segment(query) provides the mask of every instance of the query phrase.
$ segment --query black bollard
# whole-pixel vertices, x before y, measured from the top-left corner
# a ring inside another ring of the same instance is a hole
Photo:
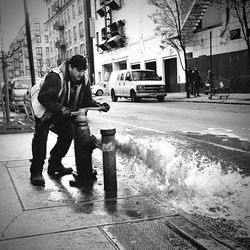
[[[117,186],[116,165],[116,159],[115,136],[116,130],[114,129],[109,129],[105,130],[101,130],[102,140],[103,163],[104,181],[104,190],[107,191],[117,191]]]

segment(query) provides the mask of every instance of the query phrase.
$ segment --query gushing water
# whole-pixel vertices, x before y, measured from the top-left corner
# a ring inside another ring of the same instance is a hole
[[[189,149],[188,142],[168,137],[143,137],[137,138],[130,135],[117,134],[117,166],[118,170],[134,179],[136,181],[154,190],[156,194],[177,210],[180,209],[193,213],[214,218],[221,218],[238,222],[245,223],[244,228],[250,235],[250,177],[243,176],[237,168],[229,163],[227,165],[227,169],[222,168],[221,160],[211,160],[208,155],[204,155],[198,150]]]

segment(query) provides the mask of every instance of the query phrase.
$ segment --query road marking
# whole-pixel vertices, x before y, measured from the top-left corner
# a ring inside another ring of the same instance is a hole
[[[226,133],[230,133],[233,131],[231,129],[221,128],[208,128],[209,131],[222,132]]]
[[[159,133],[164,134],[169,134],[166,132],[162,131],[148,128],[134,125],[122,122],[120,122],[108,119],[103,118],[99,118],[98,116],[98,120],[109,121],[107,122],[112,122],[122,125],[124,125],[132,127],[141,129],[150,131]]]
[[[98,120],[102,120],[104,121],[116,123],[121,125],[125,125],[128,126],[145,130],[159,133],[169,135],[172,133],[170,133],[158,130],[148,128],[134,125],[128,123],[120,122],[108,119],[98,117]],[[226,146],[219,144],[211,142],[205,141],[199,139],[193,138],[187,138],[189,139],[200,142],[205,143],[219,147],[230,150],[235,151],[241,152],[249,154],[249,152],[240,149],[227,146]],[[183,136],[181,136],[185,138],[187,137]]]

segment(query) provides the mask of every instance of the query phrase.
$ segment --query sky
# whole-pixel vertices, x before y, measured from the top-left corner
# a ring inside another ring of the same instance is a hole
[[[2,27],[2,31],[0,34],[1,37],[0,42],[0,50],[4,49],[4,51],[8,51],[10,43],[14,40],[19,30],[25,23],[24,0],[0,0],[0,13],[1,19],[0,32]],[[40,17],[44,23],[47,19],[47,10],[45,2],[42,0],[26,0],[28,9],[29,17],[29,21],[34,17]],[[2,42],[3,39],[3,43]],[[3,44],[3,48],[2,45]]]

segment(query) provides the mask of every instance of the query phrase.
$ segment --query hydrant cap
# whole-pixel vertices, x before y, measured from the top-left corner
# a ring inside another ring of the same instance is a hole
[[[102,135],[107,136],[111,136],[115,134],[116,133],[116,129],[115,128],[113,129],[101,129],[101,131],[100,131]]]

